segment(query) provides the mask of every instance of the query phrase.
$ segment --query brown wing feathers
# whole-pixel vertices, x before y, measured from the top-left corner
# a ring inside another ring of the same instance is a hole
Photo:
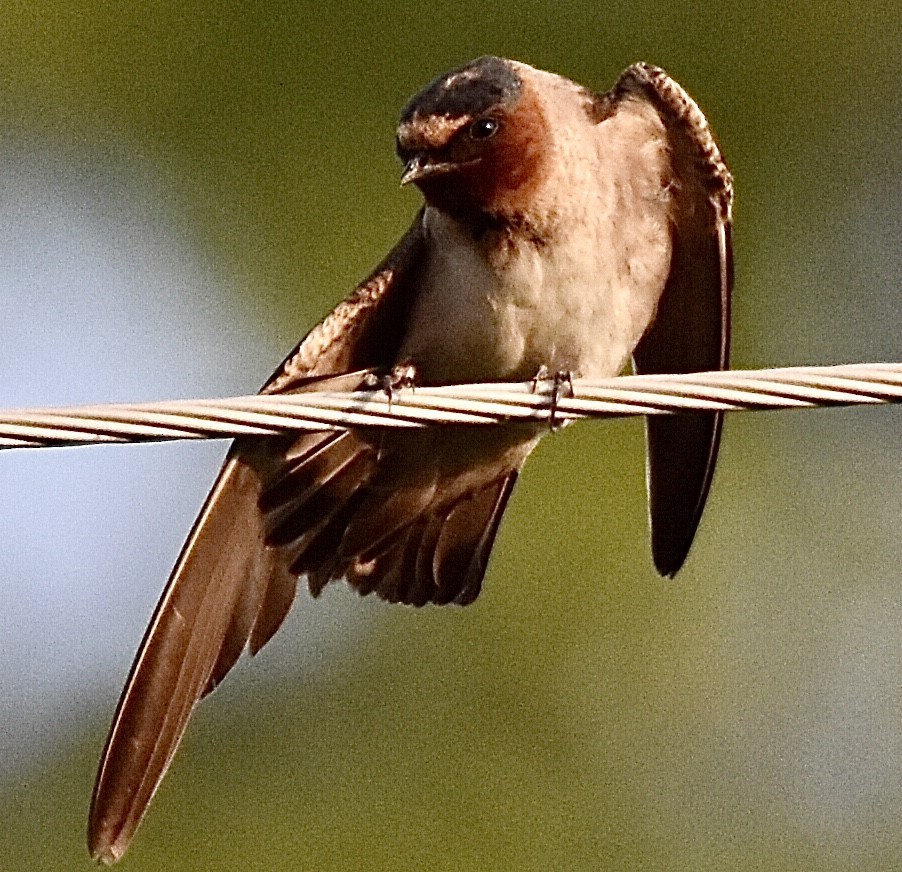
[[[507,474],[471,498],[458,488],[434,506],[416,486],[402,491],[402,500],[392,496],[392,481],[376,477],[382,434],[322,433],[265,442],[236,442],[175,567],[140,648],[117,709],[93,793],[88,830],[88,847],[95,859],[111,863],[123,854],[178,746],[195,703],[223,679],[248,643],[256,653],[280,626],[294,598],[297,575],[306,573],[311,591],[316,595],[327,582],[345,575],[362,594],[374,592],[388,600],[421,605],[427,602],[470,602],[477,596],[503,507],[516,475]],[[394,363],[423,249],[419,216],[411,230],[368,280],[306,337],[264,387],[264,393],[289,392],[322,387],[339,389],[360,385],[360,369],[387,371]],[[393,433],[391,454],[402,458],[406,449],[404,437]]]
[[[89,821],[89,847],[95,858],[109,862],[121,856],[169,764],[183,734],[195,702],[211,684],[211,677],[227,668],[246,629],[254,604],[248,600],[238,607],[244,597],[254,597],[259,588],[249,561],[261,559],[262,529],[255,505],[260,486],[252,469],[231,457],[226,463],[176,564],[172,579],[191,578],[191,585],[170,582],[158,605],[120,700],[95,785]]]
[[[669,140],[674,182],[673,250],[670,273],[655,319],[636,349],[633,359],[638,373],[688,372],[728,368],[729,314],[732,279],[731,227],[732,179],[702,112],[678,84],[661,69],[640,63],[626,71],[609,96],[608,103],[636,93],[653,104],[662,117]],[[722,428],[721,414],[690,414],[675,416],[654,416],[647,419],[649,509],[654,562],[661,575],[673,576],[682,566],[694,537],[711,484]]]

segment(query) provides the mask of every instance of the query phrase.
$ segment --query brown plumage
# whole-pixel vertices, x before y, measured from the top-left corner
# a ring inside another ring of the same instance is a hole
[[[482,58],[436,79],[406,106],[398,130],[398,152],[405,164],[404,180],[418,184],[427,202],[404,237],[378,268],[294,349],[263,388],[264,393],[356,388],[411,361],[421,384],[531,378],[541,366],[588,377],[614,375],[634,356],[637,369],[651,373],[726,367],[730,283],[730,178],[701,112],[677,84],[656,68],[636,64],[607,95],[596,95],[563,78],[500,58]],[[88,828],[89,849],[95,858],[110,863],[123,854],[179,744],[194,704],[220,682],[246,647],[256,653],[280,626],[294,598],[297,577],[305,577],[312,595],[343,578],[360,592],[411,605],[472,603],[479,594],[502,514],[525,460],[545,431],[532,425],[313,434],[290,438],[236,441],[173,570],[123,690],[95,785]],[[655,565],[665,575],[678,571],[692,542],[710,484],[720,432],[719,415],[696,415],[648,422],[650,512]]]

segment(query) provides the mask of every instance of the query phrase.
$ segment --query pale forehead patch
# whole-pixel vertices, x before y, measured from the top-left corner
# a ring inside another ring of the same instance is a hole
[[[481,77],[481,72],[473,68],[467,68],[453,72],[444,79],[444,87],[449,88],[464,83],[477,80]]]
[[[440,148],[447,144],[458,131],[470,123],[472,116],[468,114],[455,116],[441,115],[416,116],[401,123],[398,130],[398,138],[401,143],[407,145],[418,145],[433,148]]]

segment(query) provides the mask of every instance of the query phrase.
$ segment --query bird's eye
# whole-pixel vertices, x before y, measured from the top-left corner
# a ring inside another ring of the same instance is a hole
[[[496,134],[500,127],[500,123],[496,119],[490,118],[482,118],[475,121],[470,125],[469,130],[470,138],[478,140],[484,140],[490,138]]]

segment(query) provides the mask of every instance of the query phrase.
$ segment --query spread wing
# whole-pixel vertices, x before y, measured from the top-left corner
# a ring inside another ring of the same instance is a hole
[[[730,301],[733,277],[731,246],[732,179],[702,112],[681,87],[658,68],[639,63],[625,71],[612,93],[615,100],[619,94],[640,94],[657,109],[665,125],[675,181],[671,268],[655,319],[634,353],[635,370],[640,373],[670,373],[725,369],[728,365]],[[697,413],[647,418],[647,467],[653,559],[660,574],[672,577],[683,564],[700,521],[714,471],[722,427],[722,414]]]
[[[265,547],[266,530],[257,502],[294,439],[262,441],[236,441],[180,555],[140,647],[118,705],[95,784],[88,824],[88,847],[94,859],[112,863],[123,854],[174,755],[196,702],[222,679],[250,640],[252,651],[258,650],[279,627],[295,595],[296,579],[280,550]],[[310,385],[339,388],[359,384],[361,369],[384,369],[394,364],[424,247],[419,215],[413,226],[372,275],[300,342],[262,389],[268,393],[302,390]],[[353,373],[348,376],[329,377],[328,383],[316,379],[335,373]]]

